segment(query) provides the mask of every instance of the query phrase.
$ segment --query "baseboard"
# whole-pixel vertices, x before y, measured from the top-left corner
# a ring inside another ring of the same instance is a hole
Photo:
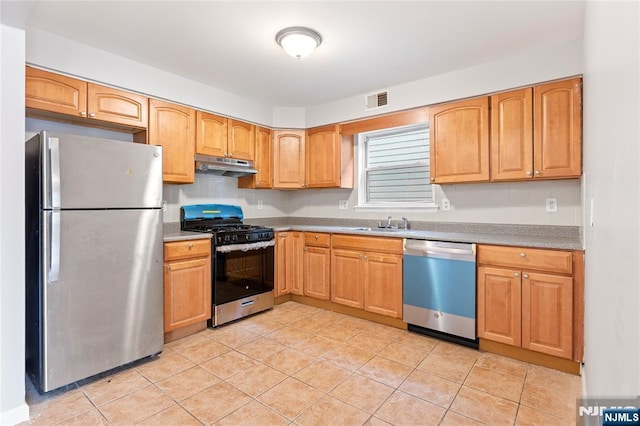
[[[579,362],[573,360],[561,358],[521,348],[480,338],[479,350],[498,354],[510,358],[515,359],[533,364],[558,370],[579,376],[581,372]]]
[[[407,324],[400,319],[369,312],[361,309],[354,308],[332,302],[308,297],[309,296],[292,295],[291,300],[300,303],[351,316],[394,327],[407,330]]]
[[[24,402],[18,406],[18,407],[8,410],[0,413],[0,425],[15,425],[29,420],[29,406]]]

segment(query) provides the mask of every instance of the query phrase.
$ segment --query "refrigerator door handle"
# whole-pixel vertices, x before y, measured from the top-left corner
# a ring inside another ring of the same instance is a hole
[[[51,164],[50,165],[51,202],[51,208],[60,208],[60,180],[61,176],[60,171],[60,162],[59,139],[55,137],[48,138],[49,143],[50,157]]]
[[[48,277],[48,283],[53,283],[59,281],[60,259],[60,211],[52,211],[46,216],[50,217],[51,225],[49,229],[50,233],[49,256],[50,254]]]

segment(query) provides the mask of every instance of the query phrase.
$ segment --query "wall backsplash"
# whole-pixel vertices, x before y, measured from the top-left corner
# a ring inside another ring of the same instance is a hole
[[[184,204],[215,203],[235,204],[241,206],[246,218],[260,218],[285,216],[363,219],[383,219],[390,215],[397,219],[404,215],[411,221],[431,221],[547,225],[582,226],[581,180],[569,180],[482,184],[466,184],[435,186],[436,199],[449,198],[451,206],[451,211],[387,210],[357,209],[357,189],[323,189],[288,191],[237,189],[237,178],[196,174],[196,182],[190,185],[164,185],[165,212],[164,217],[165,222],[179,221],[179,207]],[[558,198],[558,213],[545,213],[545,198]],[[348,200],[347,210],[339,209],[339,200]],[[258,209],[258,201],[262,201],[263,209]]]
[[[164,222],[176,222],[180,220],[180,206],[188,204],[214,203],[240,205],[246,218],[278,217],[287,215],[287,209],[288,195],[286,191],[237,189],[237,178],[203,174],[195,174],[195,184],[177,185],[165,184],[163,189],[164,203]],[[262,201],[263,209],[258,210],[258,201]]]

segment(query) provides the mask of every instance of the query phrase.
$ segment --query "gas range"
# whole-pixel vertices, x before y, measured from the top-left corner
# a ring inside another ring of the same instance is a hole
[[[211,276],[212,280],[212,318],[207,322],[210,326],[215,327],[274,307],[274,251],[275,241],[273,228],[242,224],[243,216],[242,209],[238,206],[217,204],[200,204],[181,206],[181,230],[208,233],[212,234]]]
[[[199,205],[190,205],[181,207],[181,229],[186,231],[212,233],[213,235],[213,242],[215,246],[252,243],[270,241],[274,239],[274,232],[272,228],[250,225],[242,223],[243,215],[241,208],[237,206],[213,204],[203,204]]]

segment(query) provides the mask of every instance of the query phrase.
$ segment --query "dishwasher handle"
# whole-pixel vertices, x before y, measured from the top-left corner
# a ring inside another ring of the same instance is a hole
[[[466,243],[455,243],[438,241],[416,240],[407,239],[405,243],[404,254],[417,256],[445,258],[460,260],[475,261],[476,255],[476,244]]]

